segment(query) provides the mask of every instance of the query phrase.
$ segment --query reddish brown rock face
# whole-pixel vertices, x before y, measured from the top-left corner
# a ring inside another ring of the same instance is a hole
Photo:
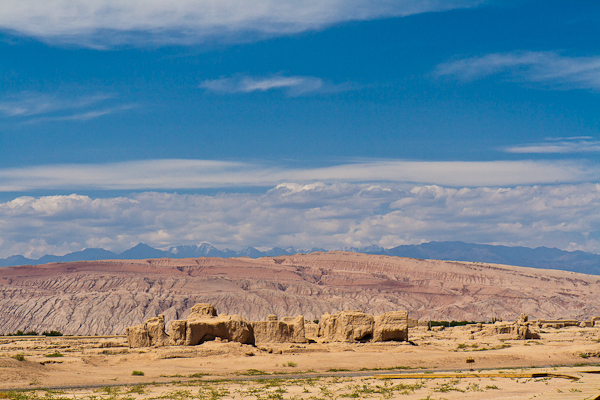
[[[567,272],[485,264],[423,260],[339,252],[255,259],[244,258],[232,259],[205,258],[80,262],[0,268],[0,334],[33,329],[39,332],[54,329],[70,334],[123,334],[126,327],[137,325],[162,313],[168,327],[173,320],[185,319],[194,303],[212,303],[221,313],[240,315],[250,321],[265,321],[268,315],[291,316],[303,315],[308,322],[319,318],[324,314],[347,310],[358,310],[373,315],[379,315],[389,311],[408,310],[410,318],[441,320],[489,320],[493,317],[513,321],[522,313],[528,314],[530,319],[569,319],[587,320],[600,314],[597,295],[600,291],[600,277]]]

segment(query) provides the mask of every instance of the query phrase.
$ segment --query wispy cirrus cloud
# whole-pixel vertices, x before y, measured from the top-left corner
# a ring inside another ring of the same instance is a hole
[[[113,94],[98,94],[69,98],[60,95],[36,92],[26,91],[18,93],[6,95],[0,102],[0,113],[6,117],[27,117],[69,110],[74,110],[81,109],[98,104],[116,96]]]
[[[381,161],[377,160],[358,163],[351,163],[319,168],[293,168],[255,163],[202,160],[188,160],[166,159],[102,164],[49,165],[0,169],[0,191],[9,192],[43,189],[84,190],[159,190],[248,187],[266,187],[289,181],[299,182],[304,184],[316,181],[327,182],[386,182],[435,184],[447,186],[467,186],[471,187],[586,182],[600,180],[600,165],[588,162],[558,161],[431,162],[427,161]]]
[[[242,75],[236,75],[236,76],[211,80],[207,80],[201,83],[200,87],[210,92],[223,94],[240,93],[262,92],[278,90],[283,92],[290,96],[300,96],[312,93],[318,93],[342,91],[350,89],[350,85],[335,85],[324,82],[322,79],[310,76],[294,76],[274,75],[266,77],[253,77]]]
[[[588,136],[583,137],[551,138],[546,138],[544,142],[533,143],[507,147],[503,149],[506,152],[520,154],[558,154],[581,153],[600,152],[600,141]]]
[[[137,106],[134,104],[127,104],[120,106],[112,107],[108,107],[82,112],[65,115],[34,118],[27,120],[26,123],[30,124],[34,124],[42,122],[57,121],[86,121],[98,118],[112,114],[125,111],[130,110]]]
[[[51,42],[72,43],[85,46],[99,47],[123,44],[136,45],[177,43],[182,44],[199,43],[207,40],[220,39],[249,40],[248,34],[257,38],[290,34],[311,30],[318,30],[341,22],[367,20],[390,17],[399,17],[429,12],[435,12],[479,6],[486,0],[354,0],[350,1],[332,0],[285,1],[273,0],[180,0],[176,1],[160,0],[81,0],[63,1],[3,0],[0,10],[0,30],[9,31]]]
[[[537,52],[525,51],[523,52],[501,53],[488,54],[484,56],[467,58],[451,61],[438,65],[434,73],[436,77],[453,77],[466,81],[471,81],[494,75],[498,75],[508,80],[517,82],[538,84],[555,89],[575,89],[600,90],[600,56],[580,57],[568,57],[556,52]]]
[[[119,105],[112,105],[118,96],[114,94],[98,93],[89,95],[71,96],[60,94],[45,93],[26,91],[18,93],[7,95],[0,101],[0,118],[10,119],[29,124],[50,121],[85,121],[111,114],[132,109],[135,105],[131,104]]]

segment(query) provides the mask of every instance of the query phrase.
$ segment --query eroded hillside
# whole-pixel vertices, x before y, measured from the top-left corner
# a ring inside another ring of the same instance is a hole
[[[600,303],[596,300],[600,289],[600,277],[553,270],[544,270],[489,264],[425,260],[339,252],[254,259],[245,258],[227,259],[213,258],[97,261],[50,264],[38,266],[7,267],[0,269],[0,333],[33,329],[39,331],[57,329],[70,334],[122,334],[126,328],[161,313],[169,320],[184,318],[186,311],[195,303],[213,303],[221,313],[239,314],[251,320],[264,320],[269,313],[281,316],[304,315],[307,320],[319,319],[323,313],[341,310],[360,310],[372,314],[401,309],[409,310],[411,318],[428,319],[487,320],[492,318],[515,319],[522,311],[532,318],[587,318],[600,315]]]

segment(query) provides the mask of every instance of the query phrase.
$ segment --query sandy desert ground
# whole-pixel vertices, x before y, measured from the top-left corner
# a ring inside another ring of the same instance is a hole
[[[83,399],[330,399],[357,398],[374,399],[391,398],[414,399],[524,399],[535,398],[594,399],[600,396],[600,327],[573,327],[544,329],[539,340],[501,340],[494,337],[473,339],[468,326],[429,332],[426,327],[410,328],[410,342],[280,344],[254,346],[218,341],[207,342],[198,346],[130,349],[122,336],[88,337],[0,337],[0,398],[25,399],[37,398],[52,399],[74,398]],[[420,374],[406,379],[379,379],[375,374]],[[473,370],[480,374],[494,374],[490,376],[467,377],[468,368],[466,358],[474,358]],[[573,378],[554,376],[522,376],[530,373],[543,374],[565,374]]]

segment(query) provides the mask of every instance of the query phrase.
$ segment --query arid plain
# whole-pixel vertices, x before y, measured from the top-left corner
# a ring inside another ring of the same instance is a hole
[[[276,343],[251,345],[215,340],[196,346],[168,346],[156,348],[130,348],[123,334],[126,328],[162,313],[168,321],[184,317],[193,303],[212,302],[221,313],[238,314],[252,320],[263,320],[271,313],[280,317],[302,315],[309,321],[340,310],[360,310],[374,314],[408,309],[410,318],[421,320],[460,320],[489,321],[492,317],[512,322],[523,312],[532,320],[567,319],[586,321],[600,314],[600,277],[566,272],[474,263],[434,261],[335,252],[257,259],[202,259],[81,262],[0,269],[0,332],[59,330],[66,334],[93,336],[33,337],[0,337],[0,396],[15,398],[141,398],[231,398],[268,399],[399,398],[414,399],[595,398],[600,396],[600,367],[600,326],[539,326],[539,339],[519,339],[487,333],[476,325],[429,330],[425,325],[409,328],[409,342],[355,343]],[[379,374],[403,374],[404,379],[380,379]],[[467,359],[472,358],[475,376],[468,375]]]

